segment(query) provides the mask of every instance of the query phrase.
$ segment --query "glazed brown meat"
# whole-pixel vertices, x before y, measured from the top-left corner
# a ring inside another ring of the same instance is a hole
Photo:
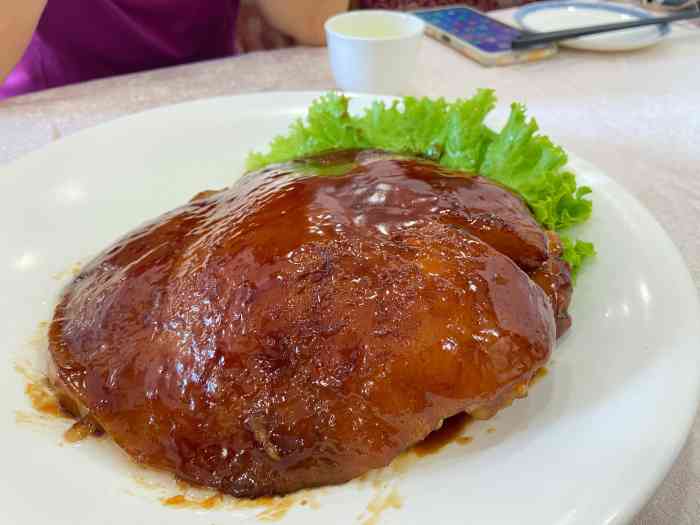
[[[49,330],[56,386],[83,411],[89,413],[121,447],[139,462],[174,472],[182,478],[238,496],[255,497],[345,481],[390,462],[398,453],[424,438],[446,418],[464,410],[484,418],[523,393],[533,375],[548,359],[559,330],[569,328],[567,309],[571,290],[568,266],[559,259],[559,240],[539,227],[520,198],[482,177],[447,171],[427,161],[368,151],[335,153],[249,173],[228,190],[201,193],[193,201],[130,233],[92,261],[66,289]]]

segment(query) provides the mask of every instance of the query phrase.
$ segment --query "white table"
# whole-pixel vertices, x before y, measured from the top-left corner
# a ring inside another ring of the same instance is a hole
[[[682,26],[666,41],[653,48],[625,54],[601,54],[565,51],[549,61],[500,69],[485,69],[432,40],[424,41],[414,93],[426,96],[467,97],[478,87],[495,88],[504,112],[511,101],[524,101],[545,132],[569,150],[595,164],[626,187],[648,207],[674,239],[688,263],[696,284],[700,285],[700,73],[699,60],[700,30]],[[289,90],[326,90],[334,87],[325,49],[294,48],[166,69],[69,86],[0,102],[0,175],[3,164],[60,137],[124,115],[167,104],[207,97],[262,91]],[[668,476],[652,500],[634,521],[635,525],[675,525],[700,523],[700,423],[696,423],[690,438]],[[649,417],[653,419],[655,407],[649,407]],[[497,15],[509,19],[509,11]]]

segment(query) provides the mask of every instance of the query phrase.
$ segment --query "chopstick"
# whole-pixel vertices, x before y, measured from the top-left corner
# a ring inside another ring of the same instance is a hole
[[[648,18],[633,21],[575,28],[571,29],[537,33],[526,33],[513,40],[511,45],[513,50],[521,49],[562,40],[607,32],[653,25],[659,25],[684,20],[696,18],[700,18],[700,11],[694,10],[682,12],[668,16]]]

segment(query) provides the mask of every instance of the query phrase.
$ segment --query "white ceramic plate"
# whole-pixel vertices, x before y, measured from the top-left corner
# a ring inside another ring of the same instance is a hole
[[[649,13],[639,8],[608,2],[564,1],[554,1],[531,4],[518,9],[514,16],[519,25],[528,31],[543,32],[606,24],[632,21],[652,17]],[[670,32],[668,25],[662,26],[650,26],[606,33],[562,41],[561,45],[573,48],[597,51],[622,51],[638,49],[655,44]]]
[[[451,444],[436,455],[379,472],[367,480],[304,494],[306,505],[297,498],[279,504],[292,506],[285,514],[279,506],[261,517],[281,517],[285,524],[371,523],[376,510],[400,499],[400,508],[387,508],[378,519],[386,524],[479,524],[588,525],[624,523],[633,516],[661,480],[684,442],[697,406],[700,376],[700,311],[695,289],[678,251],[650,214],[617,184],[581,159],[570,163],[582,182],[594,188],[595,215],[579,234],[595,242],[601,256],[579,278],[572,310],[574,326],[557,347],[549,374],[531,390],[531,395],[487,422],[475,424],[465,431],[475,439],[470,445]],[[106,438],[67,445],[60,436],[67,423],[35,419],[23,392],[24,380],[13,368],[15,361],[36,360],[40,354],[29,342],[40,321],[50,319],[52,305],[73,263],[86,260],[129,229],[183,202],[202,189],[226,186],[240,175],[247,150],[264,146],[319,94],[277,93],[199,101],[131,116],[66,138],[0,169],[0,269],[0,332],[3,336],[0,372],[0,466],[0,521],[3,525],[166,523],[173,525],[255,523],[261,511],[231,503],[211,510],[166,508],[158,499],[179,492],[169,477],[150,474],[131,464]]]

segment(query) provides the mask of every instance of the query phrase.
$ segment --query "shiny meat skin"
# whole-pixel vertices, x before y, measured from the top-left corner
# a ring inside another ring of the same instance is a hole
[[[569,267],[558,259],[558,240],[537,225],[523,202],[507,190],[478,176],[448,171],[426,161],[369,151],[336,153],[273,167],[245,176],[229,189],[199,194],[193,201],[133,231],[93,260],[65,290],[49,330],[56,387],[94,418],[137,462],[172,471],[184,479],[244,498],[285,493],[306,487],[343,482],[388,463],[403,450],[422,439],[448,417],[465,410],[483,418],[524,393],[531,377],[548,359],[556,339],[557,324],[564,329],[570,289]]]

